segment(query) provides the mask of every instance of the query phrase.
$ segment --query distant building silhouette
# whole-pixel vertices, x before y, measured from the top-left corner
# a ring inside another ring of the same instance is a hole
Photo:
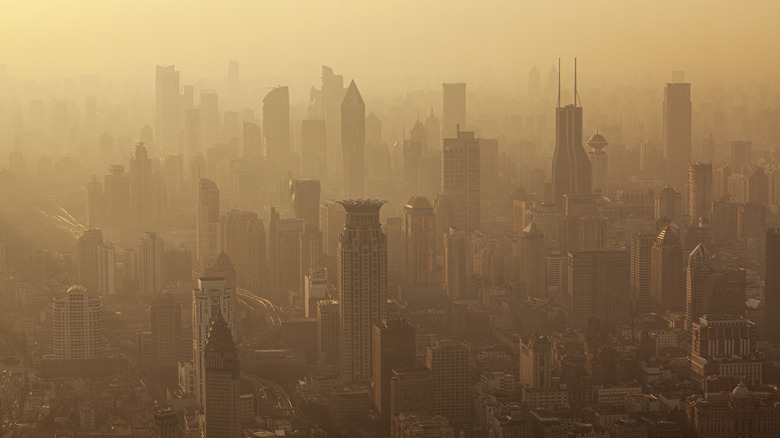
[[[666,162],[666,171],[667,183],[678,188],[685,187],[688,165],[691,161],[692,155],[692,108],[689,83],[667,83],[664,89],[663,116],[664,146],[664,158]]]
[[[692,162],[689,166],[688,180],[689,194],[689,206],[688,213],[692,224],[698,223],[699,219],[709,220],[712,207],[712,165],[698,162]]]
[[[408,368],[415,366],[415,330],[409,323],[402,319],[388,319],[374,326],[373,336],[374,354],[373,389],[374,405],[385,420],[389,421],[391,408],[391,395],[390,384],[394,369]]]
[[[164,284],[164,243],[163,239],[153,232],[147,232],[144,237],[140,240],[137,251],[139,293],[149,295],[158,293],[162,291]]]
[[[197,216],[197,259],[201,266],[204,267],[213,261],[219,252],[218,244],[219,240],[220,196],[220,192],[215,182],[209,179],[204,178],[200,178],[199,182]]]
[[[347,90],[341,105],[341,138],[343,162],[342,172],[343,176],[343,183],[342,192],[347,199],[358,199],[364,197],[365,183],[365,150],[366,146],[365,105],[356,84],[353,80]]]
[[[289,169],[288,161],[290,152],[290,118],[289,91],[287,86],[281,86],[271,90],[263,99],[263,126],[262,130],[265,137],[265,147],[269,173],[272,180],[284,176]]]
[[[668,224],[658,235],[651,248],[650,280],[651,306],[652,312],[663,313],[667,310],[683,310],[685,297],[685,276],[684,272],[685,266],[683,250],[679,229]]]
[[[195,395],[197,404],[203,406],[205,402],[205,391],[207,391],[206,372],[207,365],[206,360],[207,340],[212,321],[219,317],[228,328],[234,335],[233,320],[234,291],[228,288],[224,278],[212,277],[198,278],[198,286],[192,293],[193,329],[193,366],[195,385]],[[233,334],[232,339],[236,339]]]
[[[204,400],[205,436],[219,438],[239,438],[243,432],[241,425],[241,388],[239,359],[230,324],[229,325],[218,311],[211,322],[205,342],[204,361],[204,383],[205,395]]]
[[[445,83],[442,86],[443,108],[442,138],[457,138],[459,130],[466,130],[466,83]]]
[[[446,416],[450,418],[469,418],[471,411],[471,403],[469,385],[470,380],[469,373],[469,348],[465,345],[455,341],[438,341],[434,344],[427,347],[426,365],[431,371],[432,401],[430,409],[432,413]]]

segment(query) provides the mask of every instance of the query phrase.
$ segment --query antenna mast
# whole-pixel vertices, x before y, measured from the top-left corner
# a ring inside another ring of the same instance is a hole
[[[574,77],[574,102],[575,108],[579,102],[579,98],[577,90],[577,59],[575,56],[574,61],[575,72]],[[581,107],[581,103],[580,101],[580,105]]]
[[[559,109],[561,105],[560,102],[561,81],[561,80],[560,57],[558,60],[558,90],[557,107],[559,107]]]

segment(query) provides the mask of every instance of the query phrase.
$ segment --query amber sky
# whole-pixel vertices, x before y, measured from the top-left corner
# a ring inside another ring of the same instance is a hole
[[[584,81],[615,80],[626,82],[640,78],[666,79],[672,69],[685,70],[689,77],[705,82],[732,81],[744,75],[763,81],[778,78],[780,45],[780,0],[723,1],[711,0],[591,0],[585,1],[471,0],[319,1],[285,0],[170,1],[0,0],[0,62],[8,65],[9,74],[22,78],[44,78],[92,73],[121,77],[140,77],[152,75],[154,64],[174,63],[188,77],[224,77],[228,59],[239,59],[243,77],[266,77],[314,83],[320,64],[326,63],[350,77],[361,78],[378,86],[392,86],[398,78],[429,78],[433,80],[466,80],[505,85],[517,79],[524,88],[528,70],[535,62],[544,76],[555,58],[579,56]]]

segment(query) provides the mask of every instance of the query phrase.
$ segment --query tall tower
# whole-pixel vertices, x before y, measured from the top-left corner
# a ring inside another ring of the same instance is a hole
[[[323,114],[326,120],[327,161],[336,172],[343,171],[340,167],[342,163],[341,156],[342,138],[341,131],[342,127],[341,122],[341,106],[344,95],[344,80],[343,75],[336,75],[331,67],[323,65],[321,70],[323,107]]]
[[[341,105],[341,138],[343,162],[343,182],[342,192],[347,199],[355,199],[362,198],[364,194],[365,178],[365,104],[353,79],[347,90]]]
[[[256,292],[262,288],[266,269],[266,253],[265,230],[263,221],[257,217],[257,213],[247,211],[231,210],[221,219],[222,227],[222,250],[230,259],[236,267],[237,284]]]
[[[468,295],[466,283],[467,273],[467,253],[466,236],[462,229],[451,227],[444,236],[444,291],[448,298],[452,301],[463,298]]]
[[[592,166],[582,142],[582,108],[578,103],[579,98],[576,89],[576,59],[575,62],[575,70],[574,103],[564,107],[560,107],[560,71],[559,74],[558,105],[556,109],[556,144],[553,157],[552,170],[553,202],[559,206],[563,206],[563,195],[569,194],[576,195],[590,195],[592,188]]]
[[[527,339],[520,339],[519,364],[519,382],[529,388],[552,388],[552,373],[553,369],[552,350],[552,343],[546,336],[540,336]]]
[[[472,132],[459,131],[456,138],[444,138],[444,148],[442,156],[442,196],[446,204],[447,222],[449,226],[464,230],[467,237],[480,227],[481,216],[480,205],[481,201],[480,174],[480,144]]]
[[[142,294],[155,294],[160,292],[164,285],[164,241],[153,232],[147,232],[144,237],[140,240],[138,248],[138,272],[139,292]]]
[[[182,333],[182,308],[179,294],[166,291],[154,298],[150,307],[152,352],[152,362],[157,374],[170,383],[177,382],[177,366],[179,358],[179,346]]]
[[[441,141],[441,133],[440,122],[438,118],[433,112],[433,107],[430,112],[425,121],[425,126],[427,130],[428,134],[428,139],[427,144],[429,148],[437,153],[441,150],[442,146]]]
[[[174,155],[182,152],[179,145],[181,112],[180,105],[181,99],[179,90],[180,84],[179,71],[176,70],[174,65],[156,65],[156,108],[155,130],[156,142],[166,154]]]
[[[547,298],[545,283],[545,268],[546,262],[545,243],[544,236],[540,228],[532,221],[522,232],[518,243],[519,247],[520,264],[519,269],[520,278],[525,282],[526,291],[528,296],[538,298]]]
[[[290,182],[290,194],[294,212],[296,218],[304,219],[307,225],[313,226],[319,228],[319,214],[321,187],[318,179],[295,179]]]
[[[198,288],[193,291],[193,365],[195,377],[195,390],[196,400],[199,405],[204,406],[204,390],[206,383],[204,378],[206,366],[205,361],[206,342],[210,325],[220,314],[235,339],[233,327],[233,305],[234,301],[233,290],[229,289],[224,278],[214,277],[205,277],[198,279]]]
[[[628,253],[622,250],[603,250],[599,251],[585,251],[569,253],[568,289],[571,317],[571,326],[577,328],[585,328],[589,318],[594,317],[598,319],[603,327],[614,329],[618,324],[629,320],[630,261]]]
[[[112,230],[122,229],[128,224],[130,203],[130,182],[123,165],[111,165],[109,168],[109,174],[104,176],[104,192],[106,219],[106,226]]]
[[[346,219],[344,230],[340,236],[337,258],[337,283],[340,303],[341,347],[341,372],[343,380],[347,382],[367,382],[371,380],[373,369],[373,327],[384,319],[387,294],[387,237],[382,231],[378,213],[385,201],[371,200],[349,200],[340,202],[346,211]]]
[[[415,337],[415,330],[409,323],[402,319],[388,319],[374,326],[374,370],[373,375],[374,405],[387,422],[390,418],[390,403],[391,399],[390,384],[394,369],[414,367],[416,358]]]
[[[702,316],[705,305],[704,301],[705,295],[705,287],[707,280],[713,272],[711,255],[703,244],[699,244],[689,255],[687,260],[686,281],[685,322],[685,326],[686,330],[690,330],[693,323],[699,322],[699,317]]]
[[[204,362],[205,397],[204,413],[205,421],[204,436],[218,438],[238,438],[242,436],[240,398],[241,392],[239,359],[231,328],[222,315],[218,312],[210,325],[205,343]]]
[[[301,173],[304,178],[316,178],[323,179],[328,176],[328,158],[327,149],[326,120],[321,118],[308,118],[301,121]]]
[[[432,283],[434,279],[436,239],[436,219],[433,208],[428,199],[424,197],[414,196],[407,203],[404,208],[402,221],[403,242],[402,246],[403,260],[403,272],[406,284],[414,286],[424,285]]]
[[[780,229],[775,228],[771,228],[766,231],[765,276],[765,286],[764,299],[765,303],[763,324],[765,336],[765,339],[776,342],[780,339],[780,318],[775,317],[780,314],[780,269],[776,268],[780,265]]]
[[[653,233],[636,231],[631,235],[630,252],[630,284],[631,306],[632,314],[646,313],[650,311],[651,283],[651,248],[656,237]]]
[[[220,192],[215,182],[209,179],[204,178],[200,178],[199,183],[199,192],[197,212],[197,259],[202,268],[206,266],[218,255],[218,244],[220,212]]]
[[[98,228],[104,226],[105,212],[105,205],[103,191],[103,185],[98,181],[96,176],[93,175],[90,182],[86,182],[87,196],[87,204],[86,208],[87,226],[89,228]]]
[[[104,346],[103,313],[103,308],[100,297],[88,295],[87,289],[80,285],[75,285],[69,288],[65,296],[55,298],[52,311],[54,346],[54,354],[57,359],[92,359],[97,358],[102,354]]]
[[[670,219],[671,223],[678,226],[682,225],[682,195],[670,186],[665,186],[654,201],[655,207],[655,212],[654,216],[656,220],[663,218]]]
[[[276,299],[284,303],[291,298],[290,294],[296,294],[302,291],[303,279],[301,272],[301,243],[305,225],[304,220],[295,218],[279,219],[277,214],[273,208],[269,233],[271,241],[270,264],[277,294]]]
[[[288,172],[288,161],[290,149],[290,122],[289,91],[287,86],[279,86],[268,93],[263,100],[263,132],[265,139],[266,156],[268,161],[269,173],[274,181]]]
[[[152,214],[153,210],[152,187],[153,185],[151,167],[151,161],[148,156],[147,150],[143,143],[138,143],[135,147],[133,155],[130,160],[130,213],[135,220],[135,225],[140,226],[144,226],[150,223],[153,218]]]
[[[684,187],[686,182],[686,172],[692,156],[692,108],[689,83],[667,83],[664,90],[663,116],[664,146],[664,157],[666,164],[667,183],[677,188]]]
[[[592,167],[592,190],[600,192],[606,195],[608,192],[608,157],[604,150],[608,143],[606,139],[602,135],[597,132],[587,141],[587,145],[592,149],[589,154]]]
[[[698,224],[699,219],[709,220],[712,204],[712,164],[706,164],[698,162],[693,162],[689,164],[688,182],[689,194],[689,206],[688,213],[692,224]]]
[[[442,94],[443,98],[443,113],[442,138],[457,138],[459,130],[465,130],[466,126],[466,83],[444,83],[442,86],[443,90]]]
[[[466,418],[470,416],[469,377],[469,347],[456,341],[446,340],[444,341],[437,341],[435,345],[427,346],[426,367],[431,370],[432,392],[432,401],[430,409],[434,414],[442,415],[452,418]]]
[[[663,313],[668,309],[682,310],[685,302],[685,264],[682,244],[679,233],[679,229],[673,226],[667,225],[658,235],[651,248],[650,286],[651,300],[651,310],[657,313]]]
[[[87,291],[94,295],[102,295],[104,292],[98,289],[98,269],[99,265],[98,258],[98,248],[103,245],[103,233],[97,229],[91,229],[83,232],[78,241],[78,280],[81,285],[86,287]]]

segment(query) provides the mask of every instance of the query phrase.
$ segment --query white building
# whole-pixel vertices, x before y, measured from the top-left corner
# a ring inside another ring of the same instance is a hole
[[[91,359],[99,357],[104,349],[103,309],[100,297],[89,295],[86,288],[80,285],[73,285],[67,292],[65,296],[54,298],[53,315],[54,354],[57,359]]]

